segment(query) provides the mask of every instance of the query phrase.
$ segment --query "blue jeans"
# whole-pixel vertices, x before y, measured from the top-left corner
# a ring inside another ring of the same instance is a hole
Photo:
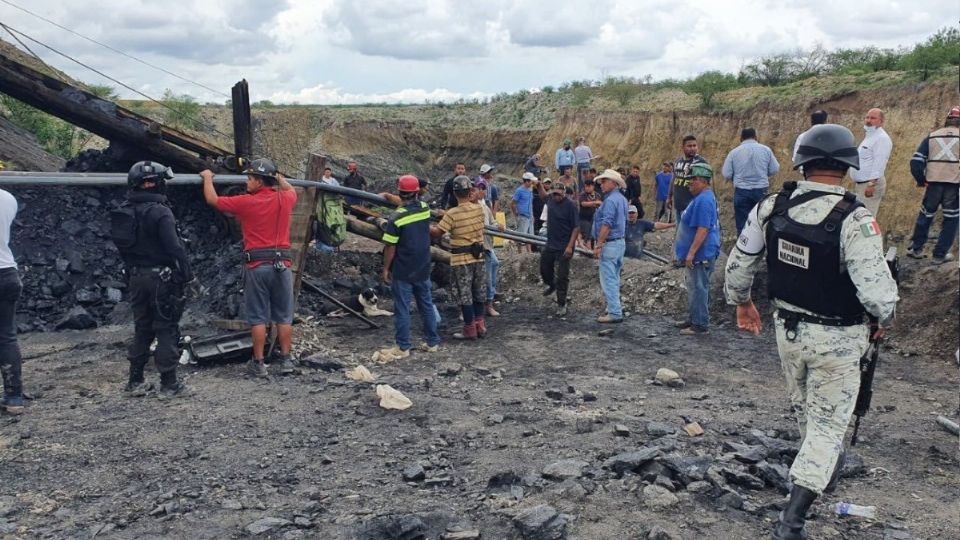
[[[439,344],[441,340],[437,330],[437,311],[432,301],[431,290],[431,283],[429,279],[419,282],[409,282],[393,279],[392,288],[394,299],[394,311],[395,337],[397,345],[400,349],[405,351],[412,348],[411,340],[410,317],[411,297],[414,297],[423,325],[424,338],[429,347]]]
[[[957,184],[939,183],[929,183],[926,188],[920,211],[915,226],[911,244],[911,249],[918,252],[922,250],[927,241],[930,227],[933,221],[938,208],[942,208],[943,216],[941,232],[933,251],[934,257],[943,258],[952,245],[957,234],[960,211],[958,203],[958,188]]]
[[[600,281],[606,302],[608,316],[615,319],[623,319],[623,314],[620,299],[620,273],[622,268],[625,251],[625,243],[623,239],[607,240],[601,249],[600,260]]]
[[[487,276],[486,298],[488,302],[492,302],[496,296],[497,276],[500,263],[494,250],[490,249],[491,250],[486,250],[485,261]]]
[[[533,228],[533,219],[529,216],[517,215],[517,232],[526,234],[531,235],[535,234]]]
[[[692,269],[686,267],[685,282],[688,295],[688,313],[689,321],[695,329],[704,331],[708,329],[709,321],[709,289],[710,279],[715,268],[715,260],[695,263]]]
[[[591,162],[587,162],[583,163],[577,163],[577,193],[580,193],[584,191],[583,186],[583,176],[591,167]]]
[[[744,227],[750,212],[768,193],[768,188],[763,188],[747,189],[735,188],[733,198],[733,202],[735,214],[735,220],[738,238]]]

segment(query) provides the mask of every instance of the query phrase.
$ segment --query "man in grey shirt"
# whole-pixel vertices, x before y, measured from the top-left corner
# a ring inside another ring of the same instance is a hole
[[[769,178],[779,173],[779,164],[770,148],[757,142],[755,128],[744,128],[741,133],[741,144],[728,154],[722,168],[722,175],[734,184],[734,192],[733,201],[736,227],[738,236],[744,227],[748,214],[767,194],[769,186]]]

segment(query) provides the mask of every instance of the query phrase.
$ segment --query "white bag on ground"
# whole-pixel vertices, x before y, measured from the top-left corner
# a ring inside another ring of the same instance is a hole
[[[375,376],[363,365],[359,365],[350,370],[347,370],[345,374],[349,379],[360,382],[372,382],[375,380]]]
[[[380,399],[379,405],[383,408],[387,409],[404,410],[412,406],[412,401],[397,390],[388,385],[383,384],[375,386],[377,395]]]

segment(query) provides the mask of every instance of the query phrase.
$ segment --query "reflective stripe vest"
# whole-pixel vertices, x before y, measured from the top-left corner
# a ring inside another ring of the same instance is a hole
[[[928,154],[925,174],[927,182],[934,182],[960,184],[960,128],[951,126],[939,129],[931,133],[928,138]]]

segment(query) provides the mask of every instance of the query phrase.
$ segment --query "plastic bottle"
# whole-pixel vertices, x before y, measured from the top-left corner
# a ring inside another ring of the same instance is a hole
[[[868,519],[872,519],[876,517],[876,506],[864,506],[843,502],[838,502],[835,506],[835,511],[838,516],[846,516],[846,515],[863,517]]]

